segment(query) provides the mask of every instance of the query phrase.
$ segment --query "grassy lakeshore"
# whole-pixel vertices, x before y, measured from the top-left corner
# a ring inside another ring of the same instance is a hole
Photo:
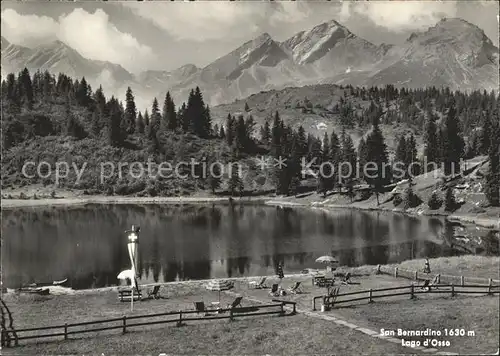
[[[181,328],[171,325],[145,326],[122,336],[119,330],[98,332],[74,336],[74,340],[49,342],[22,341],[20,347],[4,350],[6,354],[64,354],[87,353],[150,354],[163,352],[174,354],[326,354],[383,354],[416,353],[412,350],[375,338],[317,317],[305,315],[301,311],[310,311],[312,297],[323,295],[326,289],[312,286],[311,275],[286,275],[281,284],[286,289],[296,281],[302,281],[304,293],[281,297],[298,303],[299,315],[285,317],[265,316],[250,318],[237,318],[233,323],[226,320],[199,322],[190,322]],[[450,342],[451,346],[439,349],[443,351],[471,353],[492,353],[498,346],[499,320],[499,296],[444,296],[432,294],[424,294],[411,301],[405,296],[378,299],[372,305],[363,301],[322,314],[337,317],[377,332],[381,329],[393,329],[418,330],[428,328],[443,332],[444,328],[463,328],[474,331],[474,336],[464,337],[442,337],[438,339]],[[208,305],[218,299],[218,293],[205,290],[203,281],[164,283],[160,292],[165,299],[143,301],[134,303],[134,312],[130,311],[130,303],[119,303],[114,288],[80,291],[65,295],[31,296],[8,293],[2,296],[13,313],[16,328],[33,327],[96,320],[115,317],[183,310],[193,310],[193,301],[203,301]],[[483,257],[466,256],[460,257],[431,259],[430,263],[434,273],[450,274],[454,271],[473,277],[498,278],[499,257]],[[408,286],[412,281],[387,275],[375,275],[375,265],[349,269],[341,268],[340,272],[351,271],[355,285],[341,285],[341,293],[387,287]],[[272,302],[267,289],[248,289],[248,281],[256,278],[235,279],[235,288],[229,293],[221,292],[221,305],[228,305],[237,294],[243,296],[243,306],[259,306],[257,300],[266,303]],[[400,268],[421,267],[422,261],[401,263]],[[274,277],[268,277],[267,286],[279,281]]]
[[[426,207],[425,203],[419,207],[405,210],[393,206],[390,194],[381,194],[379,206],[374,195],[367,200],[351,202],[345,195],[332,193],[325,199],[322,194],[312,193],[303,194],[295,197],[273,196],[265,194],[253,196],[237,197],[231,198],[227,196],[214,195],[206,191],[201,191],[189,196],[153,197],[86,195],[81,191],[68,189],[56,189],[36,185],[15,189],[7,189],[2,191],[1,209],[13,209],[23,207],[38,207],[95,204],[228,204],[231,200],[236,203],[247,204],[258,204],[310,207],[333,210],[338,209],[352,209],[394,212],[417,216],[422,215],[430,215],[445,216],[448,220],[458,222],[466,226],[478,226],[489,229],[500,230],[500,207],[488,207],[484,209],[477,209],[478,198],[463,195],[467,202],[456,211],[452,213],[441,210],[430,210]],[[432,188],[427,187],[430,183],[424,180],[420,185],[424,199]]]

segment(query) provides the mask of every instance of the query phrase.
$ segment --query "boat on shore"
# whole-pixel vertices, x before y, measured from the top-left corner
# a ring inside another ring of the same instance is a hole
[[[16,292],[21,293],[33,294],[42,295],[49,295],[50,293],[50,292],[49,288],[40,288],[26,287],[22,287],[16,290],[18,291]]]

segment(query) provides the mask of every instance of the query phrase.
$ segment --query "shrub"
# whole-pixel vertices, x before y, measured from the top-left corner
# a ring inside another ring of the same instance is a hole
[[[399,206],[402,202],[403,200],[400,194],[397,194],[394,196],[393,203],[395,207]]]
[[[440,208],[442,206],[443,202],[442,198],[439,195],[437,191],[434,191],[429,198],[428,202],[427,203],[428,207],[432,210],[436,210]]]
[[[454,211],[456,208],[457,204],[452,187],[448,187],[446,191],[445,200],[445,211]]]
[[[419,206],[422,202],[422,201],[413,191],[411,187],[407,187],[409,188],[406,188],[402,198],[403,200],[403,205],[404,209],[413,208]]]

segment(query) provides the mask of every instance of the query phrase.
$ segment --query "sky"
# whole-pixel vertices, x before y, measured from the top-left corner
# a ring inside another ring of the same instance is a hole
[[[403,42],[414,32],[423,31],[434,25],[443,17],[459,17],[480,27],[498,48],[499,6],[497,1],[372,1],[368,2],[284,1],[225,1],[163,2],[147,1],[98,2],[85,0],[77,2],[1,2],[1,33],[9,42],[30,47],[60,39],[88,59],[103,60],[119,64],[131,72],[136,73],[150,69],[171,70],[186,64],[192,64],[202,67],[235,49],[242,44],[265,32],[269,33],[274,40],[283,41],[297,33],[333,19],[341,23],[355,34],[375,44],[386,43],[398,44]]]

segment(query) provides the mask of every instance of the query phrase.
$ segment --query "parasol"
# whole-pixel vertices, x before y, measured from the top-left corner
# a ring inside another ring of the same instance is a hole
[[[124,280],[128,279],[133,280],[134,276],[134,272],[130,269],[120,272],[119,275],[116,277],[119,279]]]
[[[217,291],[219,292],[218,297],[219,295],[219,304],[220,302],[220,292],[226,290],[232,289],[234,285],[233,284],[232,282],[224,280],[211,280],[206,286],[207,289],[213,291]]]
[[[321,263],[323,263],[331,266],[332,265],[338,264],[339,262],[337,259],[331,256],[322,256],[318,258],[317,257],[316,262]]]

